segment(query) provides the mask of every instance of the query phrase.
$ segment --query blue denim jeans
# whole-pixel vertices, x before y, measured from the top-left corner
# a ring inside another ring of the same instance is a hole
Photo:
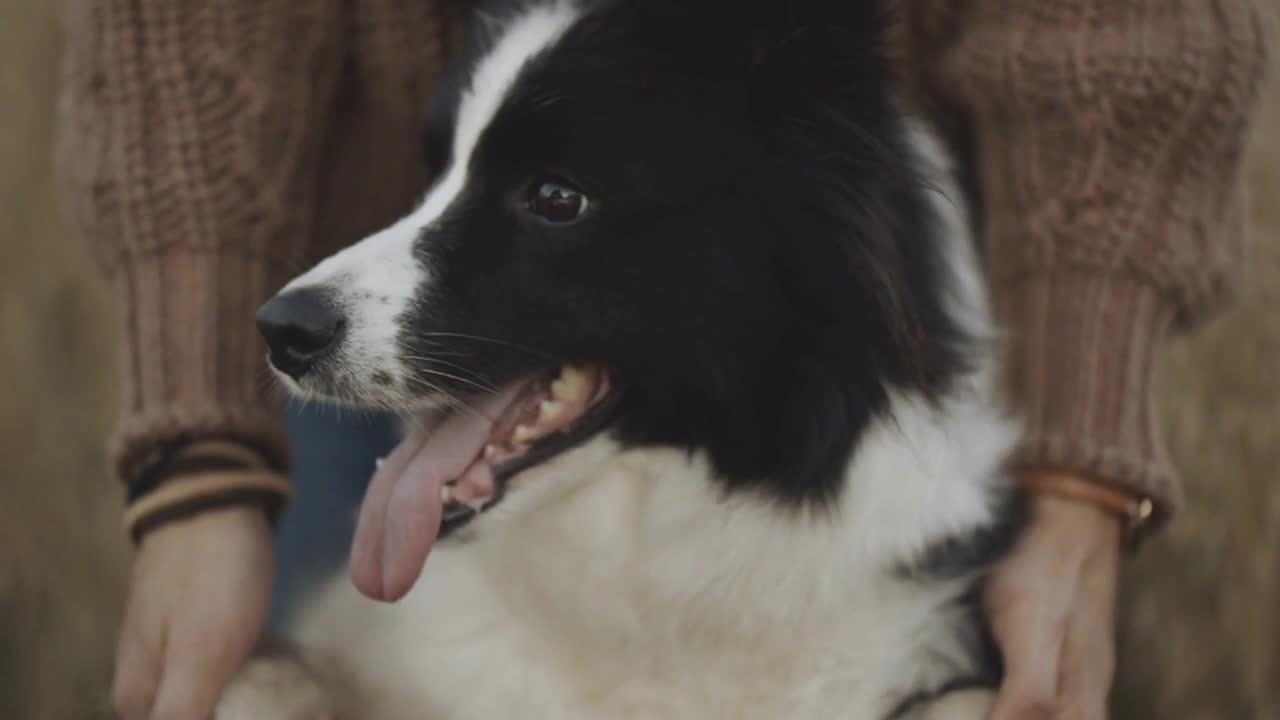
[[[268,621],[269,630],[279,632],[287,625],[298,600],[309,590],[344,567],[354,532],[357,512],[377,458],[389,453],[399,439],[396,422],[392,416],[360,414],[312,403],[302,406],[292,403],[285,416],[292,450],[295,498],[280,520],[275,537],[277,569],[271,610]]]

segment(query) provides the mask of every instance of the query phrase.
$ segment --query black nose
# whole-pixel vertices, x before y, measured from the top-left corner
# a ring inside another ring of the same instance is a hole
[[[344,325],[343,316],[327,294],[320,290],[306,288],[282,293],[260,307],[256,318],[258,329],[268,344],[271,364],[277,369],[295,379],[300,379],[337,340]]]

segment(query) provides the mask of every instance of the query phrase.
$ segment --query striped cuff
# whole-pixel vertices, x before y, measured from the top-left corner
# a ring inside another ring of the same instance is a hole
[[[130,497],[124,520],[126,530],[133,541],[137,542],[149,531],[165,523],[185,518],[207,510],[234,505],[255,504],[262,506],[273,523],[292,495],[292,486],[283,475],[267,465],[262,455],[235,441],[201,440],[173,449],[145,475],[130,483]]]
[[[1002,321],[1010,332],[1007,369],[1015,406],[1026,422],[1026,434],[1014,462],[1023,469],[1073,472],[1154,502],[1157,526],[1176,512],[1181,503],[1181,491],[1166,451],[1152,390],[1156,353],[1171,329],[1175,308],[1152,287],[1106,274],[1059,272],[1029,276],[1016,283],[994,287]]]

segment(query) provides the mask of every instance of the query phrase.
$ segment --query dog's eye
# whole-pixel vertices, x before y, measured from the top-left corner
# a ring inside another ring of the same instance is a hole
[[[575,221],[586,212],[589,202],[585,195],[566,180],[556,177],[550,177],[533,183],[527,201],[527,208],[532,214],[549,223],[556,224],[565,224]]]

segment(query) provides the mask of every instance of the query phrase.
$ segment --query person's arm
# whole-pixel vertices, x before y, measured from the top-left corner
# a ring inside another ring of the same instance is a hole
[[[221,0],[199,4],[167,0],[73,0],[67,3],[68,68],[58,154],[61,173],[80,233],[101,262],[119,307],[122,345],[120,415],[112,445],[112,463],[130,487],[129,529],[140,542],[117,656],[114,702],[122,718],[205,717],[229,675],[247,655],[262,629],[270,590],[272,560],[267,509],[278,509],[290,491],[284,475],[286,448],[276,395],[270,388],[253,322],[256,307],[296,270],[309,242],[319,152],[341,63],[342,4],[336,0]]]
[[[1072,472],[1153,499],[1158,520],[1176,512],[1181,496],[1163,445],[1151,395],[1155,353],[1170,332],[1188,328],[1219,306],[1233,288],[1243,261],[1244,217],[1239,173],[1247,129],[1266,62],[1262,16],[1251,0],[974,0],[955,13],[955,40],[937,61],[934,79],[971,117],[981,189],[984,248],[1000,320],[1009,333],[1009,385],[1029,431],[1016,459],[1019,468]]]
[[[997,310],[1008,338],[1008,375],[1014,407],[1026,422],[1027,434],[1014,460],[1020,477],[1033,491],[1032,521],[1014,554],[997,569],[987,590],[988,610],[1007,665],[995,719],[1103,719],[1112,675],[1114,599],[1120,539],[1127,529],[1113,502],[1101,502],[1089,486],[1152,509],[1153,527],[1174,515],[1182,498],[1164,446],[1152,396],[1153,364],[1163,339],[1200,321],[1228,296],[1242,263],[1244,224],[1239,172],[1248,124],[1267,62],[1260,11],[1248,0],[977,0],[966,3],[921,2],[917,26],[939,41],[927,68],[926,87],[963,115],[972,138],[984,249]]]
[[[289,491],[279,476],[287,457],[277,397],[264,373],[263,351],[253,325],[254,310],[298,268],[311,235],[312,202],[318,174],[318,144],[324,135],[341,59],[338,1],[231,0],[196,4],[161,0],[76,0],[67,3],[68,65],[58,158],[78,228],[106,273],[119,310],[122,333],[120,413],[110,452],[118,475],[133,484],[133,499],[150,499],[148,514],[133,514],[143,524],[153,512],[175,513],[189,502],[213,503],[220,497],[257,495],[266,502]],[[175,444],[204,439],[227,441],[251,450],[254,461],[237,452],[219,460],[215,444],[202,465],[234,472],[184,473],[183,492],[166,488],[167,503],[154,501],[156,479],[146,472]]]

